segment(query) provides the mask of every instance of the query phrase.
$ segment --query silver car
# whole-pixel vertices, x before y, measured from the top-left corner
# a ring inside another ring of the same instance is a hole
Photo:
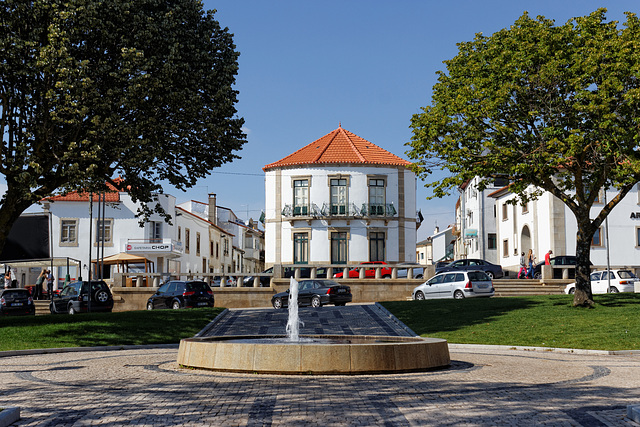
[[[437,274],[426,282],[418,286],[412,291],[412,300],[437,299],[448,298],[461,299],[469,297],[492,297],[495,293],[491,279],[484,271],[461,271],[457,272],[448,272]]]
[[[607,271],[595,271],[590,274],[591,288],[593,294],[602,294],[607,293],[608,287],[610,284],[610,293],[627,292],[634,292],[635,283],[640,280],[634,273],[629,270],[609,270],[607,276]],[[565,287],[564,292],[568,294],[574,294],[576,285],[574,282]]]

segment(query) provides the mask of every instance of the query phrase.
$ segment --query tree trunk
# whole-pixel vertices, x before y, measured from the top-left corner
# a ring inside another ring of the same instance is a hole
[[[574,307],[578,306],[591,307],[594,305],[590,280],[590,252],[591,244],[594,233],[587,211],[586,218],[576,218],[578,223],[578,228],[576,246],[576,262],[575,278],[576,282],[573,304]]]

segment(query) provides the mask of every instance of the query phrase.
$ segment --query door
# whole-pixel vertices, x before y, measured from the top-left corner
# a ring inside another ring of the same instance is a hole
[[[435,276],[428,281],[424,287],[425,298],[429,299],[440,298],[443,296],[440,296],[442,283],[445,276],[445,274],[441,274]]]
[[[154,308],[166,308],[166,294],[168,289],[172,282],[171,282],[161,285],[153,299]]]
[[[440,291],[438,294],[438,298],[448,298],[452,297],[456,287],[457,282],[455,277],[460,276],[464,277],[463,273],[446,273],[443,280],[441,285],[439,285]]]
[[[310,305],[312,296],[314,295],[313,290],[315,287],[315,282],[310,280],[307,280],[299,282],[299,286],[298,303],[300,305]]]

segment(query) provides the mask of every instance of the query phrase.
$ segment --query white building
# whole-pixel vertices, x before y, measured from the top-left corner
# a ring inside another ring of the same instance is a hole
[[[340,127],[286,157],[263,168],[265,172],[266,217],[265,228],[266,265],[283,264],[357,264],[364,261],[414,262],[416,249],[416,176],[408,167],[411,163]]]
[[[559,199],[546,192],[536,200],[523,206],[506,203],[516,196],[508,190],[508,186],[489,194],[495,200],[497,209],[497,234],[499,263],[505,268],[516,271],[519,264],[520,254],[532,248],[538,262],[544,260],[544,256],[550,249],[554,255],[575,255],[576,246],[577,224],[574,214]],[[607,224],[603,224],[594,237],[591,247],[590,259],[594,266],[606,268],[608,250],[611,267],[624,267],[640,270],[640,195],[638,184],[609,214]],[[603,190],[591,211],[594,218],[604,205],[605,194]],[[608,191],[606,195],[607,200],[611,200],[618,192]],[[607,250],[607,227],[609,246]]]

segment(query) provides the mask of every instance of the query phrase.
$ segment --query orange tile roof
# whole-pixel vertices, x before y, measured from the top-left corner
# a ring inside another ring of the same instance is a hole
[[[264,171],[274,168],[290,166],[296,166],[316,164],[354,164],[388,165],[393,166],[409,166],[411,163],[340,127],[335,130],[278,161],[262,167]]]
[[[65,195],[56,195],[49,197],[43,200],[56,202],[60,201],[75,202],[88,202],[90,198],[90,193],[86,192],[71,192]],[[118,189],[109,183],[105,184],[112,190],[105,193],[105,202],[120,202],[120,195]],[[93,201],[97,202],[98,198],[98,194],[94,192],[93,197]]]

